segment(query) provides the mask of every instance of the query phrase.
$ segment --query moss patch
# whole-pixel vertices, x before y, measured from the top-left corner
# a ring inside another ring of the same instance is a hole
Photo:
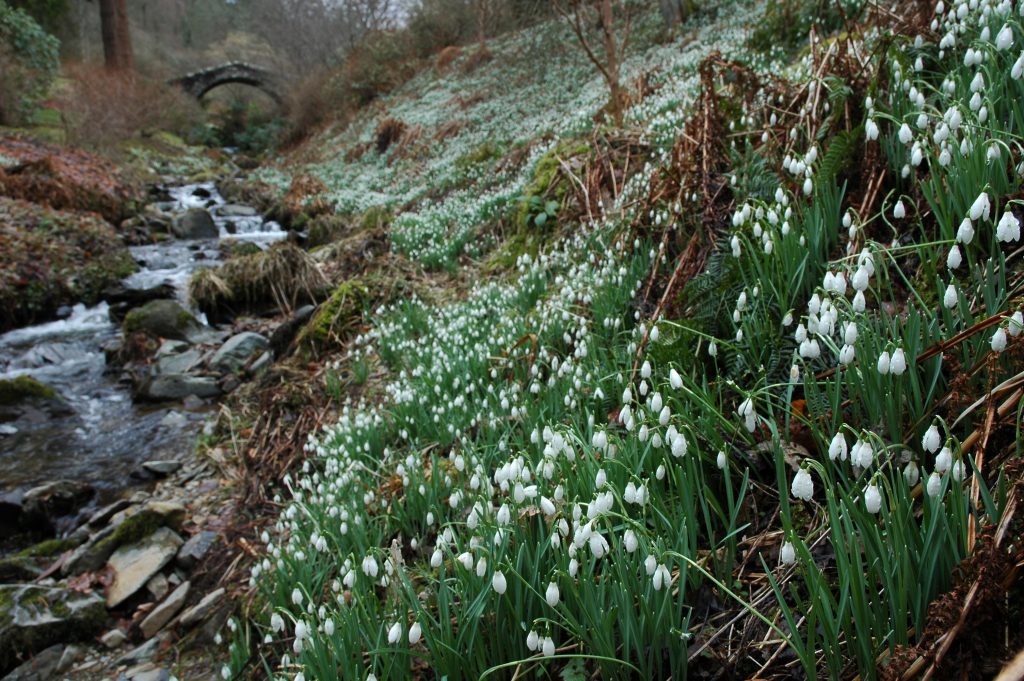
[[[542,206],[549,201],[561,204],[570,189],[569,181],[561,175],[561,160],[573,157],[590,154],[590,148],[584,143],[569,140],[561,143],[541,157],[536,163],[531,181],[524,190],[516,216],[516,224],[521,227],[530,227],[533,223],[533,219],[537,212],[536,206]]]
[[[298,344],[305,349],[319,352],[338,343],[358,327],[369,297],[367,284],[361,279],[352,279],[343,283],[335,289],[331,296],[317,311],[309,322],[298,335]]]
[[[10,406],[17,405],[29,400],[40,399],[58,399],[58,394],[50,387],[28,376],[20,376],[9,380],[0,380],[0,406]]]

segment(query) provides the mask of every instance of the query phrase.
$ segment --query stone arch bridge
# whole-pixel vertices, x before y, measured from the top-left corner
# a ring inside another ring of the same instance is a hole
[[[281,105],[284,101],[282,84],[276,74],[264,68],[243,62],[230,62],[191,73],[176,79],[171,80],[170,84],[179,86],[195,98],[200,99],[208,92],[220,86],[232,83],[240,83],[260,89]]]

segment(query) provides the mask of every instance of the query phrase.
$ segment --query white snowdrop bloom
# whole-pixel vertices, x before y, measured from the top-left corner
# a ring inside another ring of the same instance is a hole
[[[304,597],[301,591],[297,588],[294,588],[291,597],[293,604],[301,606]]]
[[[934,466],[935,471],[941,475],[950,470],[953,461],[952,452],[949,447],[943,447],[936,456]]]
[[[968,216],[973,223],[983,218],[988,219],[991,211],[991,204],[987,193],[982,191],[972,204],[968,212]]]
[[[997,50],[1004,51],[1012,47],[1014,41],[1013,32],[1011,28],[1007,23],[1002,28],[998,33],[996,37],[995,43]]]
[[[640,370],[640,374],[643,379],[649,379],[651,375],[651,365],[649,361],[645,360],[642,365]]]
[[[708,353],[712,358],[716,357],[718,353],[717,344],[715,341],[711,341],[708,346]],[[738,333],[742,334],[742,330],[739,330]]]
[[[804,181],[802,189],[805,196],[810,196],[813,191],[813,182],[811,178],[807,177]]]
[[[791,542],[785,541],[780,550],[780,560],[782,564],[787,566],[795,564],[796,559],[795,548]]]
[[[644,563],[645,569],[648,576],[653,576],[657,567],[657,560],[651,553],[645,559]]]
[[[802,323],[797,326],[797,328],[794,333],[794,338],[798,343],[802,343],[807,340],[808,336],[808,332],[806,327]]]
[[[966,472],[966,467],[963,461],[957,460],[953,465],[951,470],[951,474],[953,479],[958,482],[962,482],[965,476]]]
[[[856,291],[861,292],[868,288],[870,276],[867,268],[860,266],[856,271],[851,279],[851,284]]]
[[[840,460],[845,461],[848,455],[847,444],[845,437],[840,431],[833,438],[829,446],[828,454],[830,459],[833,461]]]
[[[660,412],[662,408],[663,402],[660,392],[656,392],[651,396],[650,409],[652,413]]]
[[[813,481],[809,473],[805,469],[801,468],[796,474],[791,484],[791,492],[794,497],[808,502],[813,496],[813,490],[814,488]]]
[[[911,154],[911,164],[914,168],[920,166],[923,161],[923,151],[919,144],[917,144],[916,142]]]
[[[473,558],[470,552],[462,552],[457,558],[458,562],[460,562],[466,570],[472,569],[473,565]]]
[[[527,647],[530,651],[536,651],[540,646],[540,638],[537,632],[532,629],[528,634],[526,643]]]
[[[1006,211],[998,223],[996,233],[998,240],[1002,242],[1020,241],[1020,222],[1010,211]]]
[[[843,329],[844,341],[846,344],[853,345],[857,342],[859,335],[859,330],[857,324],[854,322],[846,322]]]
[[[683,384],[681,377],[674,368],[670,370],[669,376],[670,380],[670,384],[672,388],[677,390],[681,388]]]
[[[948,167],[952,161],[952,156],[948,149],[944,147],[941,151],[939,155],[938,159],[940,166],[944,167]]]
[[[955,243],[949,250],[946,261],[947,268],[951,270],[959,268],[962,263],[962,256],[959,248]]]
[[[879,129],[873,118],[869,118],[865,125],[866,136],[867,140],[872,141],[877,140],[879,136]]]
[[[890,365],[890,372],[894,375],[898,376],[903,374],[907,368],[907,361],[904,350],[901,348],[897,348],[892,354]]]
[[[545,637],[543,640],[541,645],[542,653],[545,657],[550,657],[554,655],[556,651],[554,643],[552,637]]]
[[[979,70],[975,75],[970,84],[970,91],[973,93],[979,93],[985,89],[985,81],[983,73]]]
[[[507,582],[504,574],[500,571],[496,571],[492,578],[491,585],[494,591],[500,595],[503,595],[507,589]]]
[[[1013,314],[1010,319],[1007,327],[1007,331],[1011,337],[1016,337],[1020,335],[1024,329],[1024,314],[1019,310]]]
[[[1016,60],[1011,68],[1011,77],[1015,80],[1019,80],[1024,74],[1024,52],[1023,54]]]
[[[540,507],[543,513],[547,516],[552,516],[556,513],[556,508],[553,503],[547,498],[542,496],[540,502]]]
[[[909,125],[903,122],[898,134],[900,140],[902,144],[907,144],[911,142],[913,138],[913,134]]]
[[[545,594],[545,599],[549,606],[553,608],[558,605],[560,598],[559,588],[555,582],[550,582],[547,587]]]
[[[926,491],[929,497],[935,497],[940,493],[941,487],[941,481],[940,474],[934,471],[930,475],[926,484]]]
[[[276,633],[283,631],[285,627],[285,623],[281,615],[276,612],[272,614],[270,622],[272,631]]]
[[[415,645],[421,640],[422,634],[422,630],[421,626],[418,622],[414,622],[411,626],[408,633],[408,640],[411,645]]]
[[[954,284],[950,283],[946,288],[943,301],[944,305],[947,309],[952,309],[958,305],[958,293]]]
[[[656,342],[660,336],[660,332],[657,326],[652,326],[650,333],[650,339],[652,342]]]
[[[927,430],[922,439],[922,446],[925,451],[932,453],[938,451],[942,443],[942,438],[937,426],[933,424]]]
[[[486,573],[488,564],[487,557],[482,557],[477,561],[476,568],[476,572],[477,576],[482,578]]]
[[[970,218],[965,218],[959,225],[956,236],[956,241],[965,244],[970,244],[974,237],[975,231]]]
[[[597,559],[601,559],[609,551],[609,546],[604,536],[596,532],[589,537],[588,544],[590,550],[593,556]]]
[[[908,486],[912,488],[917,484],[920,478],[920,470],[916,462],[910,460],[903,470],[903,476]]]
[[[999,327],[991,338],[991,350],[997,353],[1001,353],[1006,348],[1007,342],[1007,335],[1005,330],[1003,327]]]
[[[431,568],[436,568],[440,567],[443,561],[443,555],[440,549],[435,549],[432,553],[430,561]]]
[[[782,326],[785,327],[791,326],[794,320],[792,311],[787,311],[782,320]]]
[[[638,547],[638,540],[635,533],[632,529],[629,529],[624,532],[623,541],[624,547],[629,554],[635,552]]]
[[[688,444],[685,437],[682,433],[678,433],[672,438],[671,447],[671,452],[673,456],[678,458],[686,455],[688,450]]]
[[[893,210],[893,214],[894,218],[899,219],[904,218],[906,214],[906,210],[904,204],[901,199],[896,202]]]
[[[662,427],[668,425],[671,415],[671,411],[668,406],[664,406],[661,410],[659,414],[659,423]]]
[[[882,500],[878,486],[872,483],[866,489],[864,493],[864,501],[866,510],[872,514],[876,514],[880,511]]]
[[[842,347],[839,354],[839,363],[843,365],[849,365],[855,360],[855,349],[853,345],[846,344]]]
[[[652,578],[653,585],[655,590],[658,591],[663,587],[668,588],[672,585],[672,578],[670,570],[663,564],[659,564],[656,568]]]
[[[732,255],[738,259],[741,255],[741,244],[738,236],[733,236],[730,242],[731,247],[732,251]]]
[[[401,639],[402,633],[402,626],[400,622],[395,622],[390,626],[388,633],[388,640],[389,644],[396,644]]]
[[[877,361],[877,370],[880,374],[885,375],[889,373],[891,368],[891,359],[888,351],[883,351]]]
[[[725,470],[728,465],[727,457],[724,451],[719,451],[717,455],[717,459],[716,463],[717,467],[721,470]]]
[[[599,470],[595,477],[595,488],[599,489],[603,488],[607,482],[607,475],[603,468]]]

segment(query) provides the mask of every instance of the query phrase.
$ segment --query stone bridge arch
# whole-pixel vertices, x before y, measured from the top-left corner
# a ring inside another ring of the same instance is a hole
[[[260,89],[282,106],[284,102],[283,89],[277,75],[264,68],[243,62],[230,62],[191,73],[169,82],[180,87],[197,99],[200,99],[207,93],[217,87],[232,83],[240,83]]]

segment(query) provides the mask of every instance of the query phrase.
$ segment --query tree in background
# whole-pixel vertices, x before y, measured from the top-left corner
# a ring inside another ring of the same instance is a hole
[[[696,10],[696,4],[695,0],[659,0],[659,8],[666,24],[669,28],[687,19]]]
[[[108,69],[123,71],[129,71],[134,69],[134,62],[126,0],[100,0],[100,10],[102,37],[104,51],[105,63]]]
[[[621,125],[628,94],[621,82],[621,67],[630,38],[631,28],[631,12],[628,4],[623,3],[618,14],[621,27],[616,31],[615,0],[554,0],[556,10],[568,24],[587,57],[598,69],[605,81],[610,93],[608,111],[616,125]],[[597,26],[602,47],[600,55],[591,45],[592,36],[591,26]]]

